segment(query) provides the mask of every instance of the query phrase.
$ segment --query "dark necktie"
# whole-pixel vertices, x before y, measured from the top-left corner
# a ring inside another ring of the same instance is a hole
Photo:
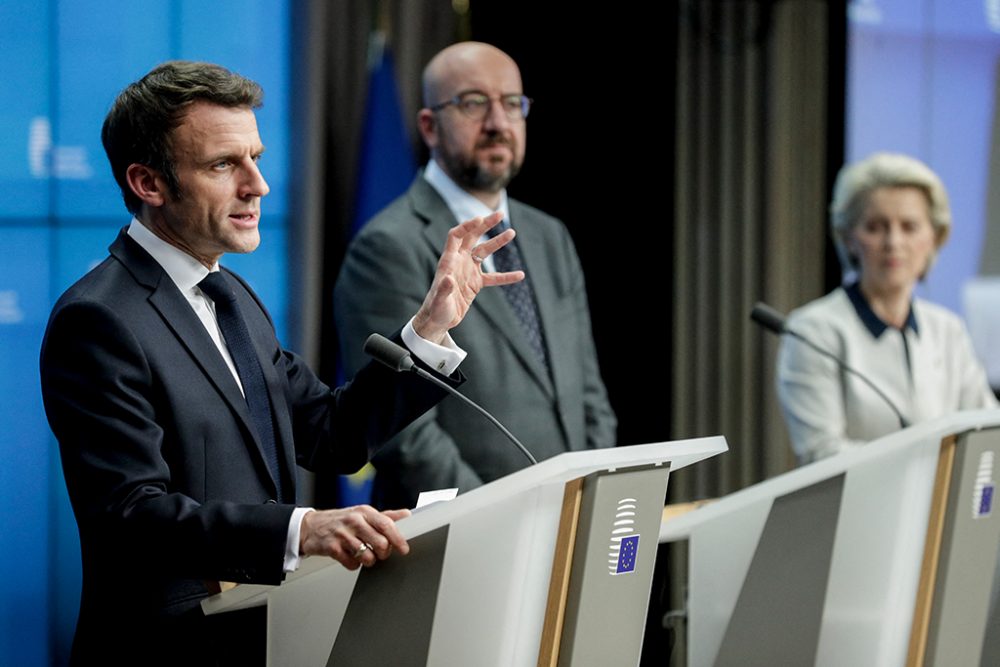
[[[502,286],[503,291],[521,324],[531,347],[544,368],[548,370],[547,356],[545,352],[545,343],[536,301],[533,294],[533,290],[526,272],[526,278],[518,283]],[[524,270],[524,264],[515,241],[492,253],[494,268],[499,272]],[[492,239],[510,226],[505,221],[488,230],[487,235]]]
[[[250,413],[265,455],[266,461],[277,488],[277,501],[282,502],[281,471],[270,404],[263,374],[247,327],[237,303],[235,294],[221,272],[210,272],[198,285],[215,303],[216,318],[238,373]]]

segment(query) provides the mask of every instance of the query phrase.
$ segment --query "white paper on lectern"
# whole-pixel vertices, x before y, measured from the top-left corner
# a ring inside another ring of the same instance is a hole
[[[458,488],[448,488],[429,491],[421,491],[418,497],[415,510],[423,508],[437,502],[443,502],[452,500],[457,497],[458,492]]]

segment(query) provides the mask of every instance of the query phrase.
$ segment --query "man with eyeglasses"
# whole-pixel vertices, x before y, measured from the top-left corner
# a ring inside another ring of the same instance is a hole
[[[436,258],[434,250],[457,221],[501,210],[505,219],[497,228],[513,227],[517,233],[513,251],[485,259],[482,271],[526,270],[522,289],[480,294],[454,338],[470,354],[463,366],[469,378],[462,392],[492,412],[541,460],[566,451],[614,446],[617,424],[601,378],[593,342],[583,273],[571,239],[562,222],[507,196],[506,187],[524,162],[527,119],[533,101],[524,95],[518,66],[507,54],[488,44],[469,42],[449,46],[430,61],[423,73],[424,108],[418,112],[418,127],[432,158],[407,191],[366,224],[351,244],[335,288],[335,312],[344,364],[349,376],[364,364],[362,343],[371,332],[390,332],[401,315],[420,303],[419,278],[433,274]],[[467,491],[524,467],[525,457],[496,430],[483,427],[482,418],[453,398],[446,399],[386,445],[372,461],[376,469],[374,505],[412,507],[420,491],[447,488]]]

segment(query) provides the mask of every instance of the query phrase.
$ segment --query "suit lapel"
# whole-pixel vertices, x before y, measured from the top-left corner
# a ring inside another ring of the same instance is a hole
[[[151,290],[148,300],[167,326],[187,350],[206,376],[217,390],[241,424],[243,430],[254,444],[252,448],[260,470],[267,470],[262,448],[256,434],[247,404],[230,370],[212,339],[185,298],[162,268],[133,240],[123,231],[109,250],[130,272],[137,281]],[[277,489],[272,478],[267,474],[272,493]],[[270,388],[272,381],[264,371]],[[269,362],[262,369],[273,365]],[[271,377],[275,373],[271,367]]]
[[[511,346],[531,376],[545,391],[549,396],[554,397],[554,387],[545,369],[531,348],[523,332],[521,324],[501,288],[488,288],[482,290],[471,307],[481,313]],[[441,253],[448,233],[455,223],[454,217],[447,205],[437,192],[419,174],[410,190],[415,213],[427,222],[423,235],[437,256]],[[526,240],[518,244],[530,272],[530,265],[539,265],[537,259],[530,261],[524,253],[525,246],[530,245],[531,233]],[[542,326],[548,331],[547,323],[543,317]],[[517,232],[519,240],[523,232],[518,228]],[[541,299],[541,295],[536,292],[536,298]]]

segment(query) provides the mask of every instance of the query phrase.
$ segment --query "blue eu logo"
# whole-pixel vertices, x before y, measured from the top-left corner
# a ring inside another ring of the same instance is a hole
[[[992,505],[992,501],[994,490],[994,485],[990,484],[984,486],[981,493],[978,510],[978,516],[984,517],[991,515]]]
[[[634,535],[623,538],[620,544],[620,549],[615,574],[629,573],[634,571],[636,563],[636,557],[639,540],[639,535]]]

